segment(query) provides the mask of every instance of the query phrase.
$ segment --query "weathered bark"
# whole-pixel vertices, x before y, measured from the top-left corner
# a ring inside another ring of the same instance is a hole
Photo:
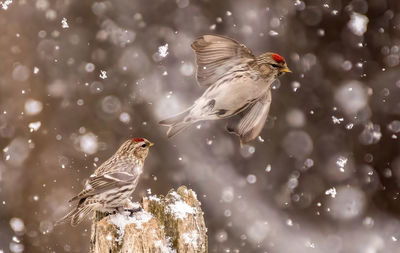
[[[176,252],[201,253],[208,252],[207,229],[204,222],[203,213],[200,207],[200,203],[197,199],[195,192],[189,190],[184,186],[180,186],[177,191],[172,190],[165,196],[153,196],[142,198],[142,204],[143,210],[135,213],[130,217],[123,214],[110,215],[105,217],[103,213],[96,213],[93,220],[92,229],[90,253],[114,253],[118,252],[127,253],[163,253]]]

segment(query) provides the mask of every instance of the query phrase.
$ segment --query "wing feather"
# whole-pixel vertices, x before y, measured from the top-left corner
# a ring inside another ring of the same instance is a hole
[[[197,71],[197,79],[200,86],[209,86],[216,82],[223,75],[233,67],[241,63],[248,63],[254,61],[255,57],[251,51],[244,45],[232,39],[226,37],[214,35],[204,35],[192,42],[191,46],[196,55]]]
[[[240,119],[238,123],[236,122],[230,121],[227,126],[228,131],[237,135],[240,137],[241,143],[246,143],[256,138],[260,133],[264,125],[268,115],[271,103],[271,91],[268,91],[266,95],[256,102],[248,109],[240,115]]]
[[[85,189],[76,196],[69,201],[70,202],[80,199],[86,198],[93,195],[103,192],[116,187],[121,187],[125,185],[133,183],[138,176],[127,172],[112,172],[101,175],[89,178],[89,180],[86,185]]]

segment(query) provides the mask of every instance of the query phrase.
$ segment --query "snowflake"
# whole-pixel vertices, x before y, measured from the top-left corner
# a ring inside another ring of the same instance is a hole
[[[67,22],[67,19],[65,18],[63,18],[61,22],[62,26],[62,28],[67,29],[65,28],[69,28],[69,26]]]
[[[336,189],[333,187],[325,191],[325,195],[329,195],[333,198],[335,198],[336,194],[337,194]]]
[[[107,74],[106,71],[102,70],[100,70],[100,75],[98,76],[102,79],[106,79],[107,78]]]
[[[41,122],[39,121],[35,122],[33,122],[29,123],[28,127],[30,128],[30,132],[32,132],[36,131],[40,128],[41,124]]]
[[[2,6],[2,9],[7,10],[9,6],[12,2],[12,0],[6,0],[3,2],[4,1],[0,1],[0,5]]]
[[[362,36],[367,30],[367,25],[369,21],[368,17],[364,15],[354,12],[353,12],[350,17],[352,19],[348,22],[348,26],[351,31],[356,35],[358,36]]]
[[[338,118],[334,116],[331,116],[332,118],[333,123],[335,124],[339,124],[345,119],[341,118]]]
[[[168,44],[166,43],[167,44],[158,47],[158,53],[160,57],[164,58],[169,54],[168,49]]]
[[[336,164],[341,168],[342,168],[346,166],[348,159],[345,157],[341,156],[337,159]]]

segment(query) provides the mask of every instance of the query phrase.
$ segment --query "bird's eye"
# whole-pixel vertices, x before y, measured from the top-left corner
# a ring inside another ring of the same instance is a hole
[[[276,64],[271,64],[272,67],[276,68],[280,68],[282,67]]]
[[[148,145],[146,144],[142,144],[141,147],[144,148]]]

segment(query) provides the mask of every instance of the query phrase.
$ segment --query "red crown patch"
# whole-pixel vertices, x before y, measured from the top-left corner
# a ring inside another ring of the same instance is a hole
[[[278,63],[282,63],[285,62],[284,58],[281,56],[277,54],[273,53],[272,56],[273,60]]]
[[[133,138],[132,141],[135,142],[141,142],[145,140],[142,138]]]

